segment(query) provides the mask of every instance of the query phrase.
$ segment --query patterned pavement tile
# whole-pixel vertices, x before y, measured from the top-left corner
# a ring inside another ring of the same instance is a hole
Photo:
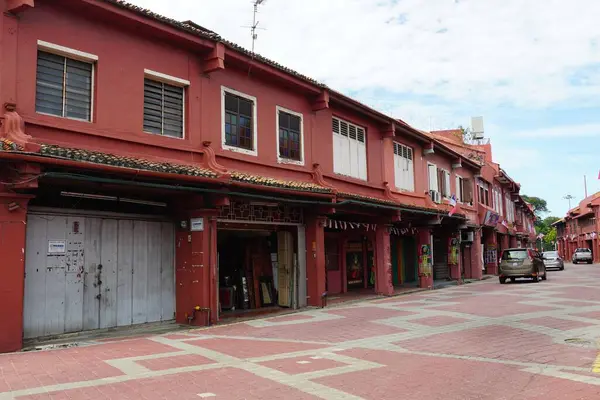
[[[292,375],[303,373],[319,371],[348,365],[346,364],[319,356],[304,356],[302,357],[298,357],[262,362],[260,364],[273,369]]]
[[[317,399],[506,400],[544,399],[587,400],[600,399],[600,324],[600,295],[595,280],[600,280],[600,271],[595,267],[570,266],[544,282],[500,285],[497,279],[398,297],[357,302],[350,307],[333,307],[206,328],[133,338],[106,340],[93,345],[56,350],[0,355],[0,399],[237,399]]]

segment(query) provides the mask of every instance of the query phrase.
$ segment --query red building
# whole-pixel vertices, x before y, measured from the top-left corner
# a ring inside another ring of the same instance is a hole
[[[564,218],[558,221],[554,225],[557,230],[557,248],[561,256],[567,260],[571,260],[576,248],[586,248],[591,249],[594,262],[596,263],[600,262],[600,241],[598,237],[600,230],[600,191],[584,199],[575,207],[569,210]]]
[[[356,291],[393,295],[395,286],[412,285],[431,288],[435,279],[482,278],[481,204],[475,183],[482,175],[482,162],[419,130],[365,106],[313,80],[250,52],[191,22],[175,21],[114,0],[0,0],[0,52],[1,143],[0,234],[2,249],[1,312],[0,351],[18,350],[24,340],[78,331],[171,320],[198,325],[216,322],[235,311],[271,307],[323,306],[327,295]],[[449,203],[453,193],[459,198],[455,209]]]

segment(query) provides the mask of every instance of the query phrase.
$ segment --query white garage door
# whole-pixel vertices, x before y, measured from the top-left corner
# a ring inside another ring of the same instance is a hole
[[[98,217],[31,213],[27,220],[26,263],[24,311],[24,337],[29,338],[95,329],[169,320],[174,319],[174,228],[171,222],[134,219],[123,217]]]

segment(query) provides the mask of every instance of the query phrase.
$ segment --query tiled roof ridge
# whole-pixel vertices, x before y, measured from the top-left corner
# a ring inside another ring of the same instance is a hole
[[[154,12],[146,8],[140,7],[123,0],[101,0],[103,1],[133,12],[139,15],[145,16],[170,25],[176,28],[180,29],[207,39],[219,42],[235,50],[250,56],[254,59],[265,63],[292,75],[322,88],[328,88],[325,84],[321,83],[316,80],[278,63],[259,54],[253,52],[239,45],[224,38],[217,33],[206,29],[198,29],[196,24],[190,24],[173,19]]]
[[[55,158],[59,158],[70,159],[76,161],[115,166],[118,167],[177,174],[182,175],[212,177],[216,178],[218,174],[208,169],[198,167],[191,165],[156,161],[152,161],[136,157],[124,156],[108,153],[75,148],[64,147],[55,145],[42,144],[39,154]]]

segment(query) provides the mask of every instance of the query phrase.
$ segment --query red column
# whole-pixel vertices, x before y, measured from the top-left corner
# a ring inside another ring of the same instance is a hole
[[[306,224],[306,240],[307,252],[306,261],[307,279],[308,305],[319,307],[323,306],[322,296],[326,289],[325,251],[324,238],[324,217],[308,217]]]
[[[393,294],[394,291],[392,277],[391,253],[390,240],[390,234],[386,225],[378,224],[375,235],[375,242],[376,282],[375,289],[377,293],[389,296]]]
[[[498,275],[498,269],[497,256],[498,258],[497,249],[498,249],[497,236],[494,231],[486,236],[486,245],[488,250],[496,249],[496,255],[491,262],[486,263],[487,273],[493,275]]]
[[[217,248],[216,244],[217,236],[215,210],[193,210],[180,219],[186,223],[185,227],[179,227],[176,236],[176,321],[179,323],[203,326],[207,324],[208,310],[210,310],[210,322],[214,324],[217,320],[217,291],[216,270]],[[200,307],[200,310],[196,310],[194,320],[187,319],[192,316],[196,307]]]
[[[510,243],[510,247],[513,248],[517,247],[517,240],[516,236],[510,236],[510,240],[509,238]]]
[[[481,229],[474,231],[474,240],[471,247],[471,279],[481,279],[483,275],[482,267],[483,265],[483,256],[481,240]]]
[[[0,331],[0,353],[20,350],[22,348],[24,283],[26,235],[26,225],[27,205],[31,196],[4,193],[0,193],[0,255],[1,259],[0,266],[0,320],[2,324]]]
[[[429,228],[421,228],[417,235],[417,244],[418,246],[417,251],[418,257],[419,287],[424,288],[433,288],[433,282],[432,258],[431,233]],[[424,253],[428,250],[428,254]]]

